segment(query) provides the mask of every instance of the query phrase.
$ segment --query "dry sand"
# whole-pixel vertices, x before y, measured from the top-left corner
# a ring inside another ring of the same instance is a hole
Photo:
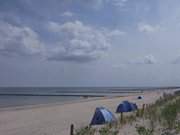
[[[71,123],[75,123],[75,128],[77,128],[88,125],[89,124],[94,113],[96,107],[102,106],[107,108],[113,112],[115,112],[117,106],[120,102],[124,100],[128,100],[137,103],[139,107],[143,104],[147,104],[155,102],[163,93],[163,91],[158,91],[154,92],[145,92],[141,95],[143,95],[143,99],[142,100],[138,100],[137,98],[137,94],[131,95],[126,97],[106,98],[101,99],[97,100],[93,100],[84,102],[80,102],[72,103],[61,105],[52,105],[35,107],[23,109],[11,109],[0,111],[0,135],[69,135],[69,128]]]

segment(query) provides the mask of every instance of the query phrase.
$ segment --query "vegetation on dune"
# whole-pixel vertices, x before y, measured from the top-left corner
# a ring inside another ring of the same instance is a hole
[[[144,135],[148,134],[152,135],[156,133],[159,129],[161,135],[175,135],[179,133],[180,133],[179,126],[180,126],[180,122],[178,119],[178,114],[180,114],[180,99],[179,95],[164,94],[163,97],[162,97],[153,104],[146,107],[145,112],[143,116],[143,118],[149,121],[149,127],[141,126],[138,127],[138,129],[137,131],[139,135]],[[141,132],[139,132],[143,129],[145,129]],[[141,127],[141,130],[139,128],[140,127]],[[149,129],[149,130],[146,129],[150,128]],[[149,132],[150,131],[152,132]]]
[[[76,135],[94,135],[96,131],[96,129],[86,126],[87,127],[83,127],[77,130],[76,131]]]
[[[102,135],[117,135],[118,134],[118,130],[115,128],[110,127],[106,126],[107,127],[104,127],[99,130],[99,134]]]
[[[162,117],[165,122],[166,126],[171,129],[174,128],[175,124],[175,122],[177,115],[177,107],[175,103],[172,103],[167,105],[162,109],[161,114]]]
[[[100,128],[92,127],[88,127],[82,128],[76,131],[75,135],[118,135],[122,127],[127,124],[131,124],[131,126],[134,126],[133,123],[137,123],[136,124],[135,128],[138,135],[178,135],[180,132],[180,119],[178,119],[180,115],[180,94],[173,95],[169,94],[165,94],[157,100],[154,104],[147,105],[143,108],[140,109],[128,115],[123,116],[123,118],[119,118],[117,122],[110,124],[105,125]],[[141,121],[143,121],[147,124],[141,124],[140,120]]]
[[[139,135],[153,135],[153,130],[151,129],[146,128],[143,126],[136,126],[136,131],[137,131]]]

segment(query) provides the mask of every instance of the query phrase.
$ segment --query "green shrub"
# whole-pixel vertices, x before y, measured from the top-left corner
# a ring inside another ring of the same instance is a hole
[[[150,123],[150,127],[153,131],[154,130],[155,126],[156,123],[160,121],[160,115],[158,110],[156,106],[150,106],[146,108],[145,114],[145,118],[148,119],[149,119]]]
[[[136,131],[137,131],[139,135],[153,135],[153,130],[146,128],[143,126],[136,126]]]
[[[175,127],[177,133],[180,133],[180,121],[177,121]]]
[[[167,105],[162,109],[161,113],[162,117],[165,121],[165,122],[168,127],[169,128],[173,128],[175,124],[175,120],[177,116],[177,105],[174,103],[172,103]]]
[[[144,115],[144,111],[146,111],[142,109],[138,109],[136,112],[136,116],[140,118],[142,118]]]
[[[102,135],[117,135],[118,134],[118,130],[114,128],[109,128],[111,127],[107,126],[105,127],[104,127],[99,130],[99,134]]]
[[[136,116],[132,114],[132,115],[127,116],[126,119],[127,123],[128,123],[132,124],[132,122],[136,121]]]
[[[75,135],[94,135],[96,131],[95,129],[87,126],[88,127],[84,127],[77,130],[76,131]]]

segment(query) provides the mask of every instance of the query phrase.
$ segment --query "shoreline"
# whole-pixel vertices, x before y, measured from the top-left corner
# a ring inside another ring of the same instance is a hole
[[[1,108],[0,106],[0,112],[3,111],[10,111],[23,110],[32,109],[46,107],[59,106],[78,103],[88,102],[101,100],[112,99],[123,97],[131,96],[139,94],[137,91],[137,93],[133,92],[135,93],[125,93],[126,95],[111,96],[95,97],[84,97],[86,98],[81,97],[81,99],[70,100],[68,101],[61,102],[47,103],[27,105],[12,106],[8,107],[3,107]]]

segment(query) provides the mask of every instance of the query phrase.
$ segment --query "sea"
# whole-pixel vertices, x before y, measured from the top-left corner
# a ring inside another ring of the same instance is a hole
[[[93,97],[103,97],[107,96],[111,97],[118,96],[122,96],[125,94],[131,93],[135,93],[139,92],[140,93],[146,90],[151,90],[162,89],[164,88],[150,87],[0,87],[0,108],[19,107],[21,107],[31,105],[49,104],[54,103],[65,103],[70,101],[74,101],[81,100]]]

